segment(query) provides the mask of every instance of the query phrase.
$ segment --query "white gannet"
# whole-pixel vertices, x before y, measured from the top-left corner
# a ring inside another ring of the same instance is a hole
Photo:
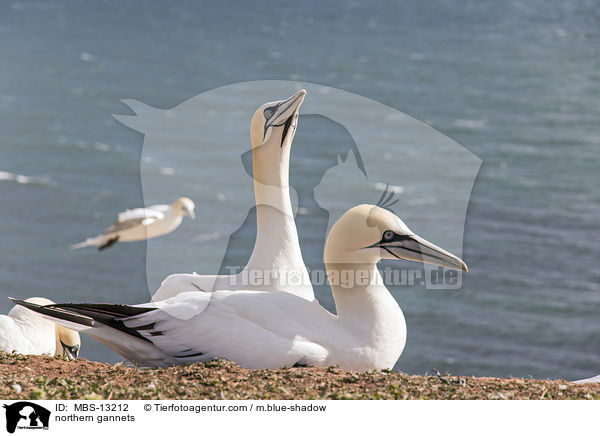
[[[131,361],[145,366],[165,366],[224,357],[248,368],[274,368],[301,365],[321,366],[338,365],[342,368],[361,371],[393,367],[403,350],[406,339],[406,325],[402,310],[385,286],[376,265],[380,259],[412,260],[467,271],[465,263],[460,259],[416,235],[395,215],[382,207],[364,204],[348,210],[332,227],[325,246],[324,258],[335,302],[337,315],[328,312],[316,301],[309,301],[287,292],[243,291],[185,292],[166,300],[134,306],[105,304],[60,304],[45,306],[13,300],[62,324],[90,335]]]
[[[89,238],[82,242],[71,246],[72,250],[89,246],[98,246],[99,251],[108,248],[118,242],[128,242],[149,239],[170,233],[180,225],[185,214],[195,220],[194,210],[195,206],[192,200],[182,196],[169,205],[154,205],[147,208],[137,208],[119,213],[117,221],[105,230],[103,234]]]
[[[172,297],[182,292],[203,290],[208,291],[224,289],[237,290],[286,291],[311,301],[315,298],[310,279],[301,254],[298,235],[290,199],[289,184],[289,163],[291,147],[298,121],[298,111],[306,94],[306,90],[301,90],[286,100],[266,103],[258,108],[252,118],[250,128],[252,149],[253,177],[257,218],[257,230],[254,248],[247,264],[243,270],[236,275],[218,275],[174,274],[167,277],[153,296],[153,302]],[[262,279],[251,281],[247,280],[251,271],[256,271]]]
[[[0,350],[8,353],[15,352],[22,354],[34,354],[38,355],[45,354],[65,357],[70,360],[78,357],[81,344],[78,332],[64,327],[46,319],[32,311],[23,307],[19,306],[14,308],[6,315],[0,315]],[[55,304],[51,300],[40,297],[32,297],[24,301],[28,303],[42,305]]]

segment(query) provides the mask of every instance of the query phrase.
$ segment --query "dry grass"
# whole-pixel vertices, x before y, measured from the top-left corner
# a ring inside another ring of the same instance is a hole
[[[81,360],[69,362],[54,357],[10,355],[0,353],[0,398],[9,399],[600,399],[600,384],[575,385],[566,381],[461,377],[448,375],[442,376],[416,376],[384,371],[361,373],[340,370],[336,367],[326,368],[294,368],[274,370],[247,370],[225,360],[161,369],[146,369]]]

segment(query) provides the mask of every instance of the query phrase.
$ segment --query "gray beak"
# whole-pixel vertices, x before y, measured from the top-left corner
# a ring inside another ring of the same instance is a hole
[[[265,126],[265,129],[272,126],[280,126],[284,125],[287,120],[298,110],[302,103],[307,93],[304,89],[302,89],[286,100],[281,102],[278,106],[275,113],[268,121]]]
[[[384,257],[390,259],[397,259],[414,261],[436,265],[451,269],[461,270],[467,272],[468,270],[467,265],[459,258],[424,239],[416,235],[408,235],[400,240],[387,243],[378,244],[380,248],[390,255]]]
[[[79,350],[80,346],[79,345],[69,346],[67,346],[61,339],[61,344],[63,348],[63,356],[67,358],[67,360],[76,360],[78,357]]]

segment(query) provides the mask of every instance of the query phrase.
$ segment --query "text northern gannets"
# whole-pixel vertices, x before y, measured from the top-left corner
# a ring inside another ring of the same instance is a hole
[[[44,354],[53,355],[74,359],[78,357],[81,342],[78,332],[66,328],[46,319],[32,311],[23,307],[19,306],[14,308],[6,315],[0,315],[0,350],[10,353],[15,352],[22,354],[31,354],[40,355]],[[24,301],[33,304],[43,305],[54,304],[51,300],[40,297],[32,297]]]
[[[298,111],[306,94],[306,90],[301,90],[286,100],[266,103],[259,107],[252,117],[250,131],[252,148],[253,176],[257,218],[257,236],[251,256],[244,270],[235,276],[221,275],[175,274],[165,279],[153,297],[153,302],[172,297],[182,292],[203,290],[208,291],[225,289],[238,290],[284,291],[297,295],[310,301],[314,300],[314,293],[302,256],[289,193],[289,163],[291,147],[298,123]],[[248,271],[255,271],[263,275],[271,274],[270,279],[251,283],[247,282]],[[291,277],[294,284],[282,284],[286,279]]]
[[[118,220],[110,227],[105,230],[103,234],[87,239],[83,242],[74,245],[70,248],[76,249],[89,246],[98,246],[99,251],[108,248],[118,242],[126,242],[143,240],[152,238],[167,234],[176,229],[181,223],[185,214],[193,219],[195,218],[194,210],[195,206],[192,200],[182,196],[170,205],[154,205],[147,208],[139,208],[122,212],[118,214]]]
[[[406,339],[406,325],[402,311],[383,283],[376,264],[381,259],[407,259],[467,271],[467,267],[462,260],[414,234],[396,215],[378,206],[360,205],[346,212],[333,226],[327,239],[324,256],[329,278],[350,272],[355,279],[354,286],[347,288],[334,281],[330,282],[335,300],[337,315],[328,312],[316,301],[308,301],[295,295],[283,292],[245,291],[185,292],[164,301],[133,306],[100,304],[63,304],[44,306],[14,301],[92,336],[130,360],[147,366],[161,366],[201,361],[221,357],[229,359],[249,368],[272,368],[292,366],[296,364],[318,366],[340,365],[344,369],[360,371],[393,367],[403,350]]]

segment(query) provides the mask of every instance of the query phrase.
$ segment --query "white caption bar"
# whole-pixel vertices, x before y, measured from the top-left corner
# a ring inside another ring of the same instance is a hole
[[[567,434],[588,433],[596,428],[597,403],[593,401],[355,401],[230,401],[223,400],[173,401],[140,400],[136,401],[22,401],[0,400],[4,407],[0,424],[10,433],[17,435],[108,435],[202,435],[209,434],[278,435],[336,434],[383,434],[446,435]],[[45,430],[39,434],[33,430]]]

